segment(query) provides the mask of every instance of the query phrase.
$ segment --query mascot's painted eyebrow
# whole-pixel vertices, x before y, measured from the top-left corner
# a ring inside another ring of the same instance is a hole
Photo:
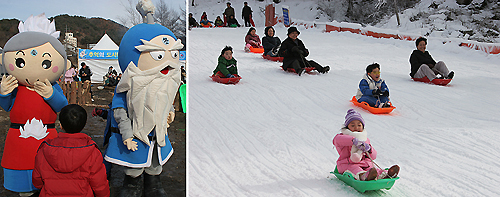
[[[42,54],[42,56],[43,58],[46,53],[49,57],[51,57],[50,53],[46,52]]]
[[[17,56],[20,52],[24,55],[26,54],[21,50],[20,50],[17,52],[16,53]]]

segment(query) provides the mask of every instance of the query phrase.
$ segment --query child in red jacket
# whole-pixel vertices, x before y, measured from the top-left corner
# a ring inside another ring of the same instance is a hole
[[[39,196],[78,196],[93,197],[110,196],[110,191],[102,156],[95,142],[87,135],[79,132],[85,127],[87,119],[87,114],[84,108],[78,105],[71,104],[66,106],[60,111],[59,118],[61,126],[65,133],[60,133],[57,138],[47,140],[41,143],[35,158],[35,166],[32,177],[33,185],[37,188],[41,189]]]

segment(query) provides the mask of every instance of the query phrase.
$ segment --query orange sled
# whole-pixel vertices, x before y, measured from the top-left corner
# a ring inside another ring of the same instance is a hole
[[[256,53],[264,53],[264,48],[258,48],[250,47],[249,50],[249,52]]]
[[[422,77],[424,78],[411,78],[415,81],[421,82],[434,84],[437,85],[445,86],[449,83],[450,83],[452,79],[438,79],[436,78],[431,81],[426,77]]]
[[[387,114],[393,111],[396,107],[393,106],[389,101],[390,107],[386,108],[379,108],[371,107],[368,103],[364,102],[359,103],[355,97],[356,96],[353,96],[351,101],[354,105],[362,108],[368,111],[373,114]]]
[[[234,78],[220,78],[220,77],[216,75],[214,75],[210,76],[211,79],[216,82],[224,84],[235,84],[239,82],[241,78],[241,76],[238,76]]]
[[[274,57],[267,55],[263,55],[265,54],[261,55],[264,57],[262,58],[273,61],[283,62],[284,57]]]

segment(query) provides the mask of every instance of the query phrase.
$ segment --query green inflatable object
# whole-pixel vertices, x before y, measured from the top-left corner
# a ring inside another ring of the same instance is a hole
[[[329,174],[334,174],[336,177],[355,189],[359,192],[364,193],[365,191],[372,190],[376,190],[385,189],[389,190],[394,185],[395,181],[399,179],[399,177],[388,179],[383,179],[368,181],[364,181],[356,180],[352,174],[347,172],[343,174],[338,173],[337,166],[334,171]]]
[[[179,89],[181,104],[183,112],[184,113],[186,113],[186,84],[182,84],[184,85],[181,85]]]

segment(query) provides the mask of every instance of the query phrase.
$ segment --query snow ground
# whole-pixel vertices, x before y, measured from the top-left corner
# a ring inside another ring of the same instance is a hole
[[[188,68],[189,91],[188,128],[188,196],[361,196],[361,194],[328,173],[334,169],[338,154],[333,148],[332,140],[342,125],[346,111],[354,107],[365,119],[368,136],[378,153],[377,163],[385,168],[395,164],[401,165],[400,178],[391,189],[365,193],[371,196],[499,196],[500,171],[498,133],[500,126],[500,104],[495,98],[500,98],[500,76],[497,72],[500,55],[488,55],[483,52],[460,47],[454,42],[444,44],[430,37],[427,49],[436,60],[444,60],[450,69],[456,71],[455,79],[446,87],[432,85],[412,81],[409,76],[409,56],[415,47],[414,42],[390,39],[380,39],[344,32],[321,33],[318,29],[300,29],[300,37],[312,54],[307,58],[332,67],[330,73],[323,75],[298,75],[280,70],[280,63],[264,60],[259,54],[245,53],[243,49],[247,28],[230,29],[226,28],[196,29],[189,31]],[[377,61],[381,66],[382,77],[390,88],[392,102],[397,108],[389,115],[374,115],[352,105],[349,101],[355,93],[366,66]],[[221,49],[226,45],[234,46],[234,56],[238,61],[238,70],[243,79],[236,85],[225,85],[212,82],[209,77],[216,65]],[[286,28],[276,27],[277,35],[283,40],[286,36]],[[257,27],[257,33],[262,37],[264,28]]]

